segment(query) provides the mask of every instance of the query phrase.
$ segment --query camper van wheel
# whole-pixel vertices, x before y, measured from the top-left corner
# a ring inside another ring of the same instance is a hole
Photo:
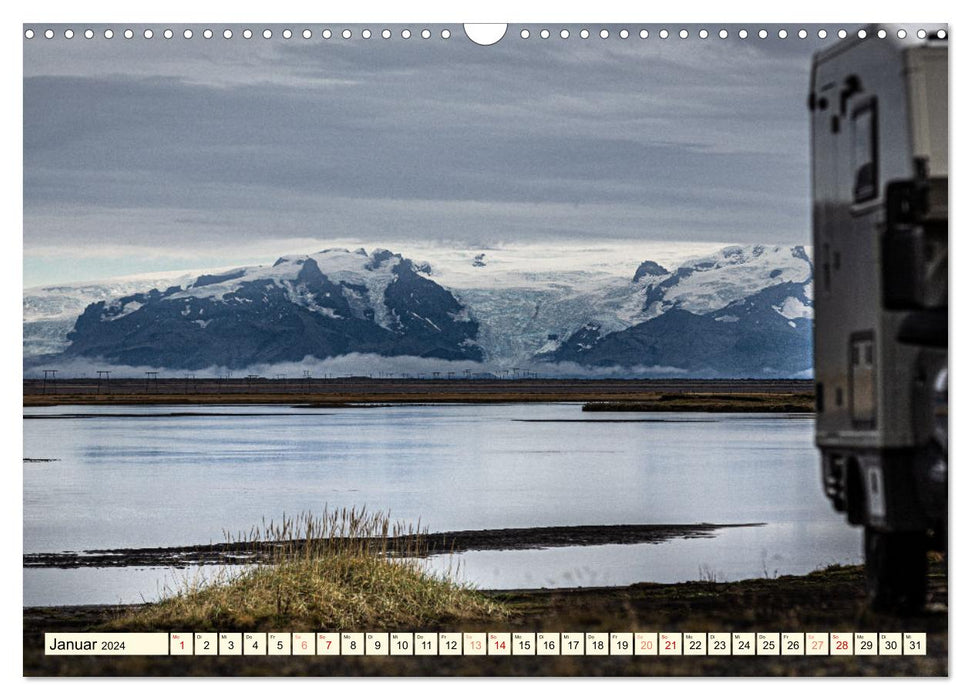
[[[865,566],[868,598],[872,609],[885,612],[906,613],[919,612],[924,606],[927,587],[927,542],[925,532],[906,532],[886,533],[867,527],[865,531]]]

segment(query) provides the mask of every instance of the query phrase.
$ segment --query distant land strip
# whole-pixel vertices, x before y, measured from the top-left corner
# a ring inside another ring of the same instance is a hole
[[[586,412],[704,412],[721,413],[725,412],[742,413],[813,413],[815,409],[815,397],[813,393],[794,393],[768,392],[752,393],[684,392],[679,393],[665,392],[643,400],[633,401],[601,401],[585,403],[582,410]]]
[[[286,404],[303,407],[335,408],[356,404],[558,402],[652,402],[661,394],[712,394],[723,398],[747,394],[813,394],[812,380],[790,379],[757,380],[743,379],[503,379],[401,379],[358,377],[321,379],[296,379],[236,378],[210,379],[160,378],[156,381],[117,378],[100,382],[89,378],[27,379],[23,380],[23,403],[24,407],[66,405],[135,405],[139,404],[200,405]]]
[[[457,553],[468,551],[538,549],[560,547],[623,544],[658,543],[674,539],[713,538],[721,528],[756,527],[766,523],[700,524],[666,524],[545,527],[458,531],[426,534],[421,536],[419,549],[426,555]],[[180,568],[203,565],[240,565],[270,563],[280,560],[280,552],[304,546],[304,540],[278,542],[232,542],[178,547],[96,550],[69,552],[24,554],[23,568],[87,568],[151,566]],[[415,535],[407,535],[402,537],[362,541],[378,552],[414,551]]]

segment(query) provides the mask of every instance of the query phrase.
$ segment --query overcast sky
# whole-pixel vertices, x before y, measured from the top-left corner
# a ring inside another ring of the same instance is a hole
[[[494,47],[477,47],[453,24],[451,39],[402,38],[359,37],[322,39],[317,25],[312,39],[283,39],[278,25],[272,39],[221,36],[222,24],[208,41],[196,25],[193,39],[163,39],[158,25],[153,39],[124,39],[118,25],[112,40],[97,37],[24,41],[24,285],[29,286],[143,272],[269,262],[279,254],[317,250],[338,238],[371,246],[393,241],[420,241],[473,247],[541,241],[668,241],[808,244],[810,235],[807,101],[811,53],[829,41],[768,38],[739,40],[734,26],[729,39],[658,38],[658,27],[647,26],[649,39],[631,38],[580,39],[577,26],[566,41],[557,37],[521,39],[517,25]]]

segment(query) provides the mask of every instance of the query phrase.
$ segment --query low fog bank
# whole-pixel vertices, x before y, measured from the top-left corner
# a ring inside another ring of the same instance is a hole
[[[40,363],[34,358],[25,361],[23,379],[44,379],[44,370],[57,369],[57,379],[96,379],[99,371],[110,371],[112,378],[144,378],[147,372],[158,372],[159,379],[194,377],[199,379],[255,376],[268,379],[301,379],[308,376],[319,379],[355,377],[430,379],[434,378],[447,379],[493,378],[508,379],[535,378],[612,379],[661,378],[743,378],[715,372],[689,371],[680,368],[659,366],[612,367],[585,367],[572,362],[556,363],[526,363],[515,366],[403,356],[392,357],[357,353],[326,359],[307,357],[301,362],[256,364],[240,369],[230,369],[215,366],[195,371],[171,370],[162,367],[121,365],[84,358],[59,358]],[[812,378],[812,371],[806,371],[793,375],[765,367],[757,378]]]

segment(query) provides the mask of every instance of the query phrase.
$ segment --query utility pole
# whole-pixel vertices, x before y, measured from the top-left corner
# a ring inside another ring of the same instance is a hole
[[[47,394],[48,383],[50,382],[52,393],[56,393],[56,379],[57,369],[45,369],[44,371],[43,389],[43,393]]]

